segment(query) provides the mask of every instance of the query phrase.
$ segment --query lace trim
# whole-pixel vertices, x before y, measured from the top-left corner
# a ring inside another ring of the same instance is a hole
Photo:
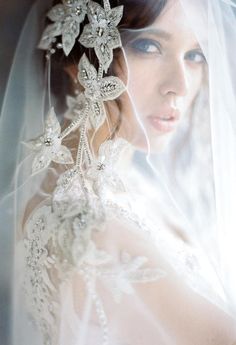
[[[52,334],[56,334],[57,316],[59,309],[59,302],[56,296],[60,284],[68,279],[75,269],[82,275],[87,287],[87,293],[91,296],[95,306],[99,322],[103,332],[103,345],[108,344],[108,339],[107,318],[101,298],[99,296],[93,283],[97,279],[103,282],[111,292],[114,299],[118,304],[121,300],[123,294],[132,294],[133,290],[132,283],[145,283],[158,280],[166,274],[159,269],[142,268],[148,260],[143,256],[132,257],[129,253],[121,251],[119,263],[115,263],[111,255],[104,251],[97,248],[91,237],[93,231],[99,231],[91,228],[83,229],[79,234],[76,229],[78,218],[73,219],[68,222],[61,221],[52,211],[50,206],[44,206],[38,210],[31,218],[26,227],[27,236],[24,241],[26,252],[26,267],[25,288],[27,295],[30,309],[37,324],[44,336],[44,344],[52,344]]]
[[[118,175],[114,170],[114,161],[124,145],[122,139],[116,142],[107,142],[101,146],[98,158],[87,173],[86,179],[81,180],[72,168],[59,178],[57,187],[53,193],[52,204],[41,207],[34,212],[26,224],[26,238],[24,239],[26,272],[24,285],[30,309],[37,325],[42,332],[45,345],[57,344],[57,340],[52,336],[57,334],[58,319],[60,304],[58,293],[60,285],[67,281],[75,271],[79,272],[85,283],[88,295],[92,297],[99,323],[103,333],[103,345],[108,344],[108,335],[107,318],[101,298],[96,290],[96,280],[103,282],[117,303],[121,301],[123,294],[133,294],[132,283],[145,283],[155,281],[166,275],[159,267],[154,269],[143,267],[149,260],[143,256],[132,257],[129,253],[121,251],[118,263],[108,252],[97,248],[92,238],[95,233],[102,232],[106,220],[110,213],[117,214],[117,210],[120,210],[119,218],[128,219],[145,232],[146,227],[135,215],[121,209],[106,198],[106,191],[123,192],[125,187]]]

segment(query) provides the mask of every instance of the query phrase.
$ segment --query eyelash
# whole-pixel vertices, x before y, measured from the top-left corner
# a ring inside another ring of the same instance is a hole
[[[151,55],[156,54],[161,55],[162,53],[161,48],[161,44],[157,41],[150,39],[144,39],[140,38],[130,43],[129,46],[136,52],[140,54]],[[197,50],[193,50],[188,52],[185,54],[185,59],[195,63],[198,64],[202,64],[206,62],[206,59],[204,55],[201,51]],[[193,59],[197,57],[200,57],[200,61],[196,61]],[[149,48],[150,50],[150,47],[154,47],[154,51],[148,51]]]
[[[130,47],[137,52],[141,54],[161,54],[161,46],[159,42],[154,40],[148,39],[137,39],[129,44]],[[148,51],[147,47],[152,47],[150,46],[154,47],[155,51],[156,52],[150,51]]]
[[[187,53],[186,52],[185,58],[185,60],[187,56],[188,57],[187,59],[195,63],[200,64],[206,63],[206,59],[203,53],[197,50],[192,50],[194,51],[191,51]],[[200,57],[200,61],[193,61],[195,60],[189,57],[193,54],[195,58],[196,56]]]

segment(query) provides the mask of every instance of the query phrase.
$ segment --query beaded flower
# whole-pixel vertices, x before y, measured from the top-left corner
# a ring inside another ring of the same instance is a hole
[[[95,2],[91,1],[88,7],[88,18],[90,23],[85,26],[82,34],[80,37],[79,42],[83,45],[88,48],[94,48],[94,49],[99,61],[103,67],[106,72],[110,65],[113,59],[113,49],[117,48],[121,46],[121,41],[119,32],[116,26],[118,25],[122,17],[123,11],[123,6],[119,6],[112,9],[108,6],[103,9],[100,5]]]
[[[62,0],[63,3],[55,6],[48,12],[47,17],[54,23],[48,25],[44,31],[41,40],[39,44],[39,48],[47,50],[51,48],[52,43],[56,42],[56,37],[62,35],[62,47],[66,56],[68,56],[74,46],[76,39],[80,33],[80,25],[83,21],[86,15],[87,11],[87,6],[88,0]]]
[[[124,91],[125,87],[122,81],[117,77],[112,76],[110,77],[99,78],[97,72],[95,68],[89,61],[84,54],[80,61],[79,66],[78,80],[85,90],[84,93],[86,99],[88,100],[91,113],[90,115],[90,119],[92,126],[96,129],[100,127],[104,121],[106,115],[104,106],[103,101],[113,100],[119,97]]]
[[[45,132],[41,135],[35,139],[33,139],[28,142],[24,143],[24,144],[36,153],[32,166],[32,173],[34,174],[49,166],[52,161],[56,163],[63,164],[73,164],[73,159],[70,150],[65,146],[61,144],[62,140],[60,137],[61,127],[53,108],[51,108],[47,116],[45,123]]]

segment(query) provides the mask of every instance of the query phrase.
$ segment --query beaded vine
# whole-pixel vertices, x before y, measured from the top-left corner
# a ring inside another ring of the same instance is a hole
[[[44,133],[35,139],[29,141],[26,144],[35,154],[32,167],[32,173],[35,174],[49,166],[52,161],[61,164],[74,164],[74,170],[81,174],[90,166],[93,160],[93,155],[89,144],[87,130],[92,127],[95,131],[102,126],[107,117],[104,102],[117,99],[125,90],[125,86],[121,80],[115,76],[105,76],[113,59],[113,50],[121,46],[121,39],[117,27],[123,15],[123,6],[119,6],[111,8],[109,0],[103,0],[103,7],[94,1],[84,0],[62,0],[62,3],[56,5],[50,9],[47,15],[51,22],[45,29],[39,43],[39,48],[47,51],[46,57],[49,61],[51,55],[55,53],[56,49],[62,49],[65,55],[68,56],[77,42],[87,48],[93,48],[99,62],[98,71],[84,53],[78,64],[78,81],[84,90],[73,99],[68,96],[68,109],[67,113],[74,114],[73,119],[69,125],[62,131],[53,107],[50,109],[45,122],[45,128]],[[62,140],[77,129],[80,133],[76,161],[74,162],[70,151],[66,146],[62,145]],[[80,27],[87,16],[88,24],[84,25],[83,32],[80,32]]]

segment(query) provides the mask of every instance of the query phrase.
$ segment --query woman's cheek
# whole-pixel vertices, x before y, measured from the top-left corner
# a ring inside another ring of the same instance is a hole
[[[157,87],[158,77],[155,76],[159,73],[156,73],[155,69],[153,69],[152,64],[147,65],[147,62],[146,64],[138,62],[133,62],[130,67],[129,74],[129,83],[128,88],[133,99],[134,104],[141,110],[145,110],[156,95],[157,97]]]

